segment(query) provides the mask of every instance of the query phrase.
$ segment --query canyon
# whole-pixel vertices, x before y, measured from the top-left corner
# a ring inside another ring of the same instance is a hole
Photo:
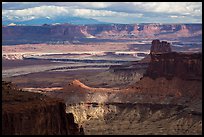
[[[169,134],[173,135],[177,134],[181,135],[192,134],[202,134],[202,53],[177,53],[170,50],[166,51],[166,44],[164,44],[159,52],[153,52],[155,48],[151,48],[149,56],[140,61],[116,66],[109,68],[112,73],[131,73],[130,70],[133,70],[138,73],[140,69],[143,70],[140,77],[136,81],[132,79],[133,82],[131,82],[124,86],[108,87],[91,87],[78,80],[75,80],[66,84],[62,89],[46,91],[42,88],[39,92],[48,96],[63,99],[66,104],[66,113],[73,113],[76,123],[83,125],[85,134],[96,135],[124,134],[128,135],[135,134],[149,135],[154,134]],[[29,89],[30,93],[37,89]],[[161,46],[159,43],[157,46]]]
[[[202,38],[202,24],[124,24],[82,25],[60,24],[62,25],[24,26],[2,26],[3,41],[2,54],[3,69],[2,80],[15,82],[17,87],[6,82],[2,82],[3,98],[3,134],[48,134],[67,135],[74,134],[97,135],[111,135],[120,134],[131,135],[135,134],[142,135],[185,135],[189,134],[198,135],[202,134]],[[30,121],[34,124],[29,125]]]
[[[129,86],[118,88],[93,88],[85,85],[77,80],[70,83],[62,89],[58,91],[52,91],[44,93],[49,96],[53,96],[64,99],[67,105],[66,111],[74,114],[76,122],[77,122],[83,125],[85,133],[90,135],[97,134],[124,134],[128,135],[133,134],[173,134],[202,134],[202,83],[201,74],[196,75],[190,74],[183,78],[182,75],[173,75],[169,80],[169,73],[165,73],[165,66],[162,66],[161,76],[160,73],[155,73],[154,63],[158,62],[152,59],[147,69],[149,71],[137,82]],[[178,67],[186,64],[184,63],[187,55],[183,54],[176,54],[175,58],[178,56],[184,57],[180,59],[181,63]],[[198,56],[193,54],[189,55],[188,56],[187,60],[194,60],[194,56]],[[188,70],[188,67],[181,67],[182,71]],[[199,57],[195,59],[197,61],[202,60],[200,54]],[[168,54],[174,54],[176,53],[164,53],[164,56],[168,56]],[[201,64],[196,64],[195,66],[201,67]],[[189,67],[194,65],[189,63]],[[163,59],[160,55],[158,58]],[[168,58],[164,58],[164,60],[168,60]]]
[[[2,127],[2,135],[119,135],[202,135],[202,38],[202,3],[194,2],[106,2],[2,2]]]

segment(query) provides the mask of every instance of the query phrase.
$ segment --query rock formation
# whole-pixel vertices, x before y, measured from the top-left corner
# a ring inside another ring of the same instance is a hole
[[[147,70],[146,75],[152,78],[165,77],[169,79],[170,78],[174,77],[178,77],[182,79],[189,80],[202,80],[202,53],[191,53],[193,54],[187,53],[183,53],[169,52],[171,53],[167,53],[157,54],[151,55],[151,61]]]
[[[24,91],[18,89],[17,87],[10,83],[2,81],[2,135],[76,135],[80,134],[79,129],[77,124],[73,122],[73,115],[66,114],[65,109],[65,105],[62,101],[58,99],[54,99],[41,94]]]
[[[166,43],[168,42],[166,41],[159,42],[161,41],[157,39],[152,41],[152,45],[150,50],[150,54],[162,53],[171,52],[171,47],[170,43]]]
[[[151,51],[150,49],[151,60],[147,69],[145,76],[148,76],[152,78],[165,77],[169,79],[173,78],[174,77],[178,77],[182,79],[189,80],[202,80],[202,53],[183,53],[171,52],[171,44],[165,41],[160,42],[159,40],[153,40],[152,42]]]

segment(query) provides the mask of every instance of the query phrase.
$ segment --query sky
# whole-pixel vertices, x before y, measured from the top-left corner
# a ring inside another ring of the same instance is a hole
[[[53,18],[61,16],[70,16],[88,18],[96,19],[96,20],[104,22],[117,23],[127,24],[142,23],[202,23],[202,2],[2,2],[2,20],[23,21],[30,20],[38,18]]]

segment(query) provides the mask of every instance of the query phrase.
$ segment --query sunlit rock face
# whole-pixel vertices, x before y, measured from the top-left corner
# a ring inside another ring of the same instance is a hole
[[[179,105],[163,104],[140,103],[136,104],[128,103],[107,103],[103,104],[93,103],[85,103],[83,104],[78,104],[67,106],[66,111],[73,113],[75,117],[75,121],[80,124],[83,125],[84,129],[86,135],[142,135],[150,135],[152,134],[157,135],[161,135],[161,134],[165,135],[169,134],[173,135],[180,134],[202,134],[202,126],[201,113],[193,114],[184,110],[183,106]]]

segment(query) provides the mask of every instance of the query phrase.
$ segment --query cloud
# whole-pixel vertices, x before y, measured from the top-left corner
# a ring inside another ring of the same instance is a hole
[[[77,8],[99,9],[103,9],[106,8],[111,11],[126,12],[133,12],[137,11],[148,12],[153,12],[172,13],[184,14],[186,13],[197,14],[201,14],[202,8],[202,2],[4,2],[2,3],[4,11],[5,10],[8,9],[12,9],[14,10],[19,8],[17,7],[21,7],[22,10],[24,8],[22,7],[29,8],[27,7],[32,8],[38,6],[59,6],[70,7],[74,6]]]
[[[42,7],[37,7],[24,9],[20,10],[8,10],[2,11],[2,16],[11,20],[14,19],[14,21],[17,17],[20,20],[29,20],[35,18],[43,17],[52,16],[52,17],[65,14],[68,12],[65,8],[61,7],[53,6],[40,6]]]
[[[126,2],[126,6],[130,5],[133,8],[129,8],[130,11],[134,11],[149,12],[161,13],[165,14],[166,13],[170,13],[183,14],[190,13],[194,15],[202,15],[202,3],[200,2]]]
[[[84,9],[75,9],[74,7],[70,7],[52,6],[42,6],[38,7],[30,8],[18,10],[6,10],[2,11],[2,15],[10,19],[16,19],[17,17],[20,19],[25,20],[29,20],[31,16],[32,17],[38,18],[41,17],[46,17],[67,16],[73,16],[86,17],[90,18],[91,17],[106,17],[121,16],[119,17],[131,16],[142,17],[142,14],[134,14],[122,12],[117,12],[105,10]]]
[[[105,2],[78,2],[78,7],[88,8],[99,9],[105,8],[111,6],[111,3]]]
[[[178,18],[180,16],[171,15],[173,16],[169,16],[172,18]]]
[[[2,2],[2,16],[3,20],[7,19],[20,20],[28,20],[32,18],[46,17],[50,17],[52,18],[58,16],[76,16],[96,19],[101,21],[106,20],[113,22],[130,23],[134,22],[136,23],[141,21],[146,22],[164,21],[167,22],[177,21],[182,22],[202,22],[202,2],[19,2]]]

